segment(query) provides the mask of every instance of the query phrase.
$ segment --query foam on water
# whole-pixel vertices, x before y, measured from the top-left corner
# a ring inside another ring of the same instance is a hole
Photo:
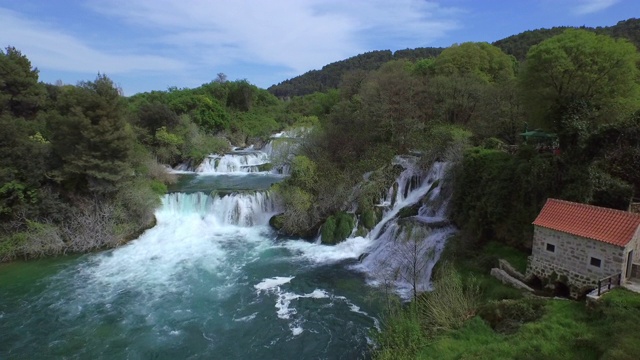
[[[253,286],[259,291],[257,292],[263,291],[270,290],[278,287],[289,282],[295,277],[293,276],[289,277],[277,277],[265,279],[263,280],[259,283]]]
[[[333,263],[349,259],[356,259],[361,255],[366,252],[373,243],[373,240],[365,237],[353,237],[346,240],[335,245],[324,245],[318,242],[313,243],[300,240],[292,240],[286,241],[283,245],[294,253],[316,264],[322,264]]]

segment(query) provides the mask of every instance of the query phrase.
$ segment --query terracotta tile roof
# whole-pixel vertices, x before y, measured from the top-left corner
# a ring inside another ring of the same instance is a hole
[[[623,247],[629,243],[640,225],[640,214],[583,204],[549,198],[538,216],[533,223],[535,225],[587,238],[604,242]]]

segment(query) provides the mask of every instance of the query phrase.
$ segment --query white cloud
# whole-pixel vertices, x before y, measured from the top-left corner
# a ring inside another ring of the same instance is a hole
[[[601,11],[610,7],[620,0],[583,0],[574,8],[574,12],[579,15],[582,15],[594,13]]]
[[[14,46],[26,55],[35,66],[42,69],[47,69],[92,74],[99,72],[110,74],[129,73],[139,71],[173,71],[183,69],[184,65],[178,61],[163,57],[151,55],[122,54],[108,53],[89,46],[79,39],[63,32],[51,25],[27,19],[13,11],[0,8],[0,22],[2,26],[0,33],[0,44]]]
[[[93,9],[118,19],[123,19],[132,26],[149,29],[156,33],[157,44],[177,48],[193,61],[209,66],[239,62],[260,63],[288,68],[297,74],[380,46],[388,48],[400,48],[425,46],[458,26],[455,20],[456,9],[442,7],[435,3],[422,0],[400,0],[396,1],[376,0],[337,0],[323,1],[317,0],[227,1],[185,0],[180,2],[167,0],[96,0],[91,5]]]

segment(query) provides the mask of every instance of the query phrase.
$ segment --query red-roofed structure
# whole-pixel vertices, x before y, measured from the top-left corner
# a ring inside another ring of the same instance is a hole
[[[619,275],[620,281],[640,275],[640,214],[549,198],[534,222],[534,236],[531,255],[527,271],[528,275],[534,275],[540,278],[562,283],[570,288],[572,294],[577,295],[589,288],[595,288],[598,280],[606,277]]]
[[[533,223],[534,225],[583,237],[623,247],[631,241],[640,224],[640,214],[635,214],[630,212],[600,207],[584,204],[554,199],[548,199],[540,213]]]

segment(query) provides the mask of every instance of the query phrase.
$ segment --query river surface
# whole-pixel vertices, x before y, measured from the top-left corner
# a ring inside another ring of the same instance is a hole
[[[330,247],[279,237],[268,225],[268,218],[278,211],[277,204],[266,189],[271,183],[279,181],[278,176],[257,173],[242,175],[185,175],[175,192],[164,196],[162,206],[156,211],[157,225],[126,245],[116,249],[90,254],[0,265],[0,359],[356,359],[369,357],[371,332],[378,327],[380,293],[366,284],[363,274],[352,270],[358,255],[365,251],[369,243],[366,239],[348,241],[341,247]],[[223,188],[220,193],[210,191]]]

